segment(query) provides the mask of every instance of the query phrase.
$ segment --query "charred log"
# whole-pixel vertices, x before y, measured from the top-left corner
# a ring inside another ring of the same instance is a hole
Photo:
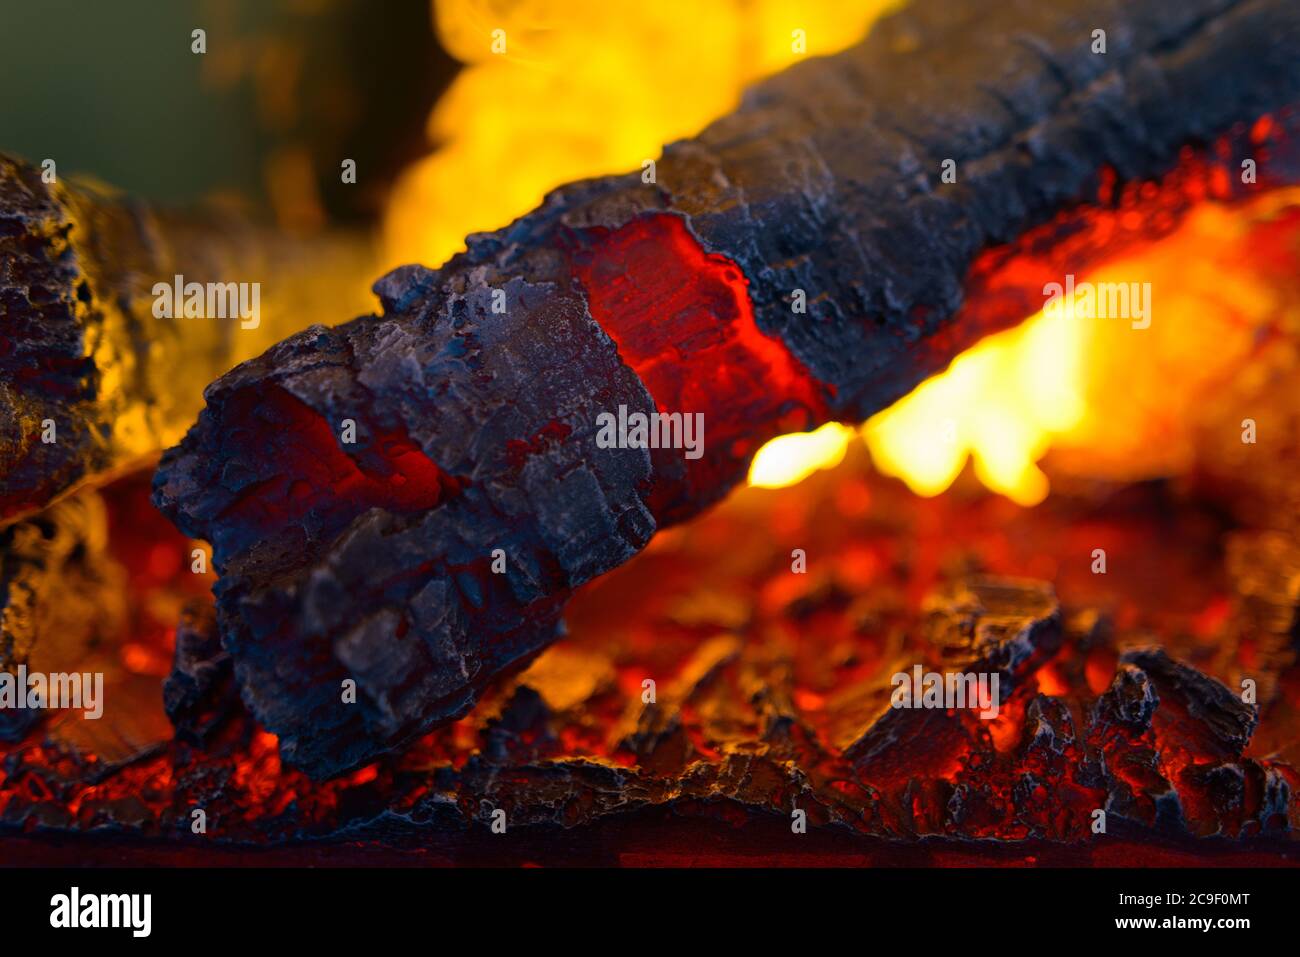
[[[980,337],[1034,312],[1043,284],[1139,237],[1145,240],[1206,194],[1228,200],[1248,190],[1236,174],[1250,140],[1230,133],[1266,113],[1279,117],[1259,181],[1266,185],[1300,180],[1292,104],[1300,100],[1300,11],[1283,0],[1112,3],[1092,15],[1111,37],[1105,56],[1090,52],[1090,29],[1071,5],[988,6],[924,1],[880,23],[862,45],[837,57],[805,63],[753,89],[738,112],[663,153],[654,185],[630,174],[561,188],[540,209],[497,233],[471,237],[468,251],[437,271],[405,266],[376,284],[384,314],[292,337],[213,384],[197,426],[163,459],[155,500],[188,533],[214,542],[221,630],[246,702],[279,738],[284,757],[317,777],[335,776],[466,712],[495,674],[524,664],[551,640],[570,590],[632,557],[658,528],[695,514],[727,493],[767,437],[834,418],[858,420],[889,403]],[[610,448],[599,439],[602,415],[700,412],[708,430],[699,459],[667,448]],[[1189,162],[1184,149],[1223,136],[1220,147]],[[956,161],[957,183],[939,181],[944,159]],[[359,688],[357,705],[340,704],[346,681]],[[1161,184],[1139,192],[1136,182],[1159,175]]]
[[[32,512],[80,483],[148,461],[180,437],[202,404],[201,388],[220,373],[344,302],[364,309],[363,289],[368,259],[364,244],[351,238],[292,239],[255,226],[240,214],[213,209],[186,214],[171,213],[118,197],[96,186],[45,182],[42,169],[0,155],[0,421],[0,522]],[[207,284],[222,283],[222,312],[228,311],[224,283],[258,284],[257,314],[239,315],[208,315]],[[178,275],[205,288],[203,315],[185,315],[185,302],[172,303],[171,317],[159,316],[156,283],[173,286]]]

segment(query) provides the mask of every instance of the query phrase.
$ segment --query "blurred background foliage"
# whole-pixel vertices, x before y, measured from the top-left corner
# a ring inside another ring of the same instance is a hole
[[[140,197],[175,205],[213,197],[239,200],[261,210],[285,228],[310,231],[326,223],[374,221],[399,170],[428,150],[424,126],[433,103],[457,67],[436,42],[428,0],[38,0],[0,0],[0,148],[34,162],[53,157],[61,175],[89,175]],[[343,158],[355,159],[359,170],[357,186],[343,186],[338,170]],[[206,31],[207,54],[193,54],[191,32],[198,27]]]

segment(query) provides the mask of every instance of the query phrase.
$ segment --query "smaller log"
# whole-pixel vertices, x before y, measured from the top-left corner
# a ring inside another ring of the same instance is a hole
[[[359,237],[336,235],[300,239],[277,234],[236,213],[213,208],[187,213],[161,211],[90,184],[45,183],[40,169],[0,153],[0,361],[0,524],[35,511],[74,487],[152,460],[163,447],[177,441],[202,405],[202,388],[219,374],[321,316],[369,308],[365,279],[371,271],[370,251]],[[251,319],[156,315],[156,284],[174,285],[177,277],[204,284],[206,313],[208,283],[258,283],[256,327]]]

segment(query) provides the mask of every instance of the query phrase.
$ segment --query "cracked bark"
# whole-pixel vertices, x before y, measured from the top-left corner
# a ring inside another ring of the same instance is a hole
[[[335,776],[466,712],[492,677],[525,664],[553,638],[569,591],[632,557],[659,527],[690,517],[728,492],[765,438],[833,418],[858,420],[888,404],[982,336],[1032,314],[1041,303],[1042,280],[1078,270],[1128,242],[1147,242],[1206,192],[1179,174],[1180,152],[1300,99],[1300,9],[1281,0],[1107,3],[1083,16],[1071,5],[922,2],[881,22],[861,45],[839,56],[806,62],[752,89],[737,112],[663,153],[654,187],[632,174],[569,185],[506,229],[469,238],[468,251],[437,270],[405,266],[376,283],[384,314],[296,335],[215,382],[196,426],[162,461],[155,501],[186,532],[214,543],[221,631],[246,703],[280,739],[282,755],[317,778]],[[596,416],[623,406],[634,412],[705,412],[705,457],[686,462],[677,451],[598,448]],[[1148,218],[1132,231],[1089,228],[1119,222],[1106,176],[1127,183],[1164,174],[1175,177],[1160,195],[1161,227]],[[1227,201],[1242,191],[1235,165],[1249,145],[1238,136],[1198,167]],[[1290,128],[1261,168],[1265,185],[1300,181],[1294,133]],[[1091,23],[1108,29],[1108,53],[1090,53]],[[356,679],[359,704],[339,706],[339,685]],[[957,161],[958,183],[938,182],[941,159]],[[791,312],[794,289],[809,293],[808,315]],[[346,419],[359,428],[355,448],[338,440]],[[509,557],[505,575],[488,571],[496,548]],[[492,311],[496,291],[508,302],[504,316]]]
[[[41,169],[0,154],[0,392],[0,523],[28,515],[74,488],[154,460],[162,449],[179,439],[202,405],[202,386],[238,362],[338,307],[362,309],[369,252],[359,239],[343,236],[296,240],[255,225],[235,213],[211,209],[181,213],[155,209],[88,183],[44,183]],[[238,319],[158,318],[153,314],[155,282],[171,283],[178,273],[189,282],[261,282],[263,289],[260,326],[242,330]],[[43,441],[43,423],[53,422],[55,441]]]

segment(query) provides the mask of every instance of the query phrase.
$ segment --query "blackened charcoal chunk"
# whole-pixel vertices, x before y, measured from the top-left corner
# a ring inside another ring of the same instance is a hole
[[[1036,652],[1054,649],[1059,643],[1061,633],[1059,608],[1053,588],[1049,583],[1027,580],[974,576],[928,599],[926,629],[928,639],[943,650],[944,657],[954,669],[970,670],[993,669],[1002,672],[1002,681],[1013,680],[1015,670]],[[1004,695],[1010,687],[1002,687]]]
[[[1005,701],[1025,672],[1059,646],[1061,638],[1060,611],[1051,585],[1036,581],[976,576],[950,586],[928,597],[924,627],[929,644],[939,650],[940,660],[927,662],[924,667],[943,673],[997,676],[999,701]],[[908,756],[928,750],[942,737],[966,735],[961,720],[944,709],[896,708],[885,695],[873,720],[845,751],[861,775],[895,773]]]
[[[1226,756],[1238,756],[1245,749],[1258,722],[1258,708],[1248,704],[1221,683],[1197,670],[1173,660],[1161,649],[1142,649],[1126,653],[1121,660],[1121,665],[1134,665],[1146,673],[1154,683],[1159,697],[1170,695],[1180,702],[1183,710],[1199,727],[1204,744]]]
[[[1195,766],[1187,772],[1188,778],[1200,792],[1204,793],[1219,816],[1226,819],[1240,818],[1244,812],[1247,801],[1247,768],[1241,764],[1221,764],[1209,766]]]
[[[1033,698],[1026,709],[1024,724],[1026,749],[1037,753],[1045,759],[1062,756],[1076,745],[1076,735],[1073,720],[1067,704],[1061,699],[1039,694]]]
[[[177,629],[173,669],[163,685],[164,709],[174,725],[178,737],[200,744],[228,715],[237,698],[231,658],[221,647],[213,606],[205,602],[192,602],[184,611]]]
[[[1154,713],[1159,704],[1159,697],[1147,673],[1131,663],[1121,663],[1109,689],[1097,700],[1096,714],[1099,719],[1118,722],[1140,732],[1149,727]]]

